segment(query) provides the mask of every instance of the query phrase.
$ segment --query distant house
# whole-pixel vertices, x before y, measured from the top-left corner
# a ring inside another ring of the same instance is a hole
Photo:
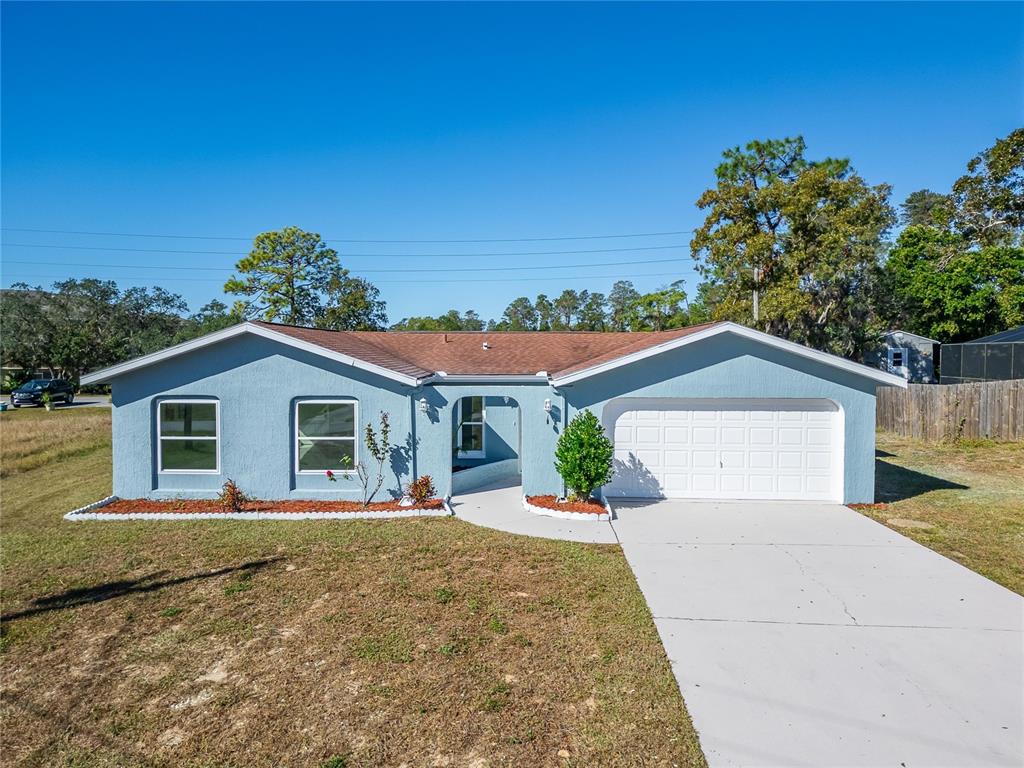
[[[947,384],[1016,379],[1024,379],[1024,325],[964,343],[943,345],[940,372],[941,383]]]
[[[912,383],[937,383],[936,363],[939,359],[940,343],[936,340],[902,330],[892,330],[884,334],[882,346],[865,355],[865,363],[903,378]]]

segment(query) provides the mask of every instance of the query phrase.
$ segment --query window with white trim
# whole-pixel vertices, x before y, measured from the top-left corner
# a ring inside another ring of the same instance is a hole
[[[462,458],[485,458],[485,409],[484,398],[479,396],[462,397],[458,402],[457,432],[456,437],[457,455]]]
[[[191,399],[187,400],[161,400],[157,406],[158,462],[158,473],[219,474],[220,459],[219,442],[219,401],[210,399]]]
[[[357,415],[357,402],[349,400],[302,400],[296,402],[295,423],[295,471],[299,474],[321,474],[329,470],[336,472],[354,471],[358,460],[356,435]]]
[[[889,362],[890,368],[903,368],[907,363],[907,348],[890,348],[888,351]]]

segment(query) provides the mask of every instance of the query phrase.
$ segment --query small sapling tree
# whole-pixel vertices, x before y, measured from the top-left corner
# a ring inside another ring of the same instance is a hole
[[[376,464],[376,476],[371,471],[363,462],[356,463],[354,469],[363,490],[362,507],[367,507],[382,486],[385,479],[384,466],[391,454],[393,447],[390,441],[390,429],[389,416],[387,412],[381,411],[379,430],[375,430],[371,423],[367,423],[364,435],[364,441],[368,454]],[[340,461],[346,470],[352,469],[352,459],[345,455]],[[332,482],[336,481],[336,474],[328,469],[326,476]],[[346,479],[351,479],[351,475],[346,475]]]

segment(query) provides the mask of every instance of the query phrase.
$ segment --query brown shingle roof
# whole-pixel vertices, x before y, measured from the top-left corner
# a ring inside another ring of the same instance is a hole
[[[441,371],[454,375],[532,375],[545,370],[552,376],[574,372],[667,342],[705,328],[710,324],[658,332],[384,332],[333,331],[257,322],[260,326],[388,369],[419,378]]]

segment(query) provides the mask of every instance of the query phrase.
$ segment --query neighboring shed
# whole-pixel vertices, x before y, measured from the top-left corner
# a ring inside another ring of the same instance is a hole
[[[936,383],[936,363],[939,359],[940,343],[933,339],[902,330],[890,330],[883,335],[883,344],[876,349],[865,354],[865,363],[903,378],[912,383]]]
[[[942,384],[955,384],[973,382],[1024,379],[1024,325],[968,342],[943,345],[940,366],[940,378]]]

